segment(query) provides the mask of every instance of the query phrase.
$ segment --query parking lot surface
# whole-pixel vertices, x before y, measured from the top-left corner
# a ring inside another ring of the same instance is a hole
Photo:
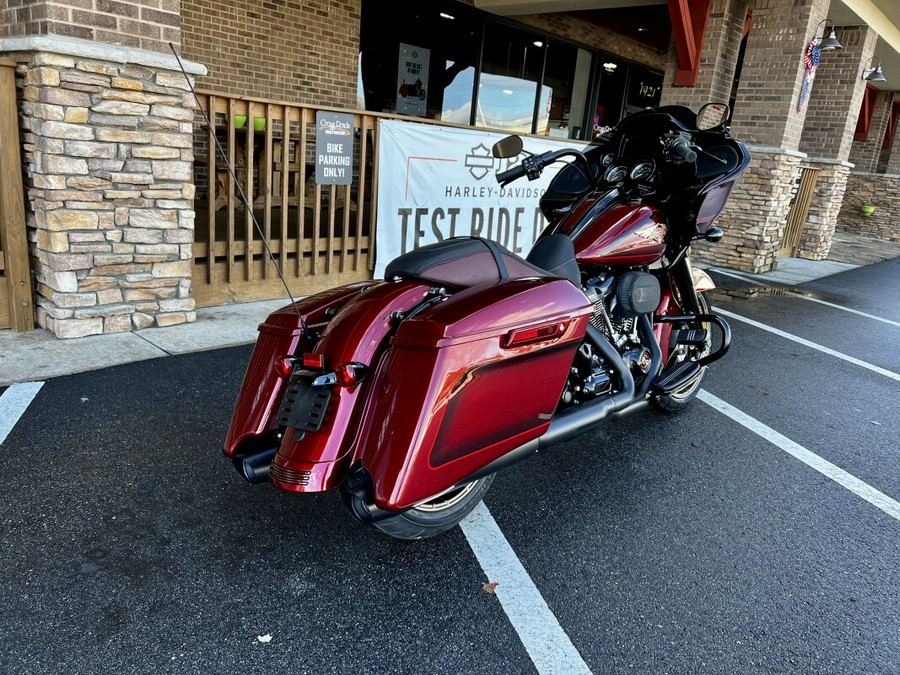
[[[334,494],[295,495],[243,482],[220,452],[251,345],[143,361],[4,388],[0,398],[17,417],[0,436],[0,673],[565,673],[900,673],[900,466],[898,462],[900,359],[900,258],[792,287],[764,287],[718,273],[712,305],[728,313],[735,339],[728,355],[711,367],[700,399],[679,415],[646,410],[502,470],[484,500],[484,517],[495,524],[541,602],[539,627],[526,630],[512,591],[522,578],[493,578],[477,554],[474,523],[427,541],[394,541],[355,522]],[[565,638],[572,653],[548,641],[554,635]]]

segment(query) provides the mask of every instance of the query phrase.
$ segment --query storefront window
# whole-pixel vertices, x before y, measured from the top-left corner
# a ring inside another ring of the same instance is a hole
[[[508,130],[519,133],[533,133],[538,86],[541,78],[546,47],[543,37],[501,24],[489,22],[486,27],[475,114],[475,125]],[[542,87],[538,122],[538,128],[546,128],[552,93],[547,87]]]
[[[470,5],[450,0],[391,0],[390,20],[385,22],[385,2],[378,0],[362,0],[358,98],[367,110],[440,120],[447,122],[555,137],[588,140],[634,111],[659,104],[663,74],[600,51],[584,48],[490,15]]]
[[[628,63],[624,60],[602,52],[600,57],[598,97],[593,118],[593,130],[595,136],[614,126],[621,120],[623,103],[628,79]]]
[[[631,68],[625,110],[625,114],[631,114],[640,110],[658,106],[660,101],[663,78],[661,74],[641,66],[634,64]]]
[[[585,50],[554,41],[548,47],[544,76],[544,85],[550,92],[550,107],[546,126],[538,126],[537,133],[559,138],[583,138],[586,108],[589,94],[592,54]]]

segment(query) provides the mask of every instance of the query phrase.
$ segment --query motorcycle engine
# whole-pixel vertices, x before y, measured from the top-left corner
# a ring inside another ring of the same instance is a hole
[[[591,324],[609,339],[637,379],[648,372],[652,360],[650,351],[642,342],[638,329],[638,315],[654,311],[659,303],[660,295],[659,283],[653,275],[644,272],[630,271],[618,277],[605,272],[588,280],[582,289],[594,306]],[[611,372],[601,356],[595,353],[588,343],[584,343],[580,348],[573,364],[562,399],[565,404],[576,404],[612,392]]]

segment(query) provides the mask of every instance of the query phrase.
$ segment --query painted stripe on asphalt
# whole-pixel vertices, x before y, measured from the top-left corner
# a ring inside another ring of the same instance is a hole
[[[542,674],[559,673],[574,674],[591,672],[549,608],[538,590],[485,505],[481,503],[461,522],[460,526],[489,581],[498,583],[495,592],[511,623],[517,632],[538,672]]]
[[[896,381],[900,381],[900,374],[894,372],[869,363],[792,334],[717,307],[712,310],[727,317],[735,319],[766,331],[837,358],[867,369],[890,378]]]
[[[900,327],[900,322],[895,321],[840,305],[815,298],[794,290],[786,290],[787,295],[827,306],[844,311],[873,320]],[[714,272],[723,275],[757,284],[769,288],[777,288],[778,286],[764,282],[736,273],[728,272],[717,269],[713,269]]]
[[[20,383],[10,385],[0,397],[0,444],[2,444],[44,384],[44,381]]]
[[[813,469],[847,489],[894,518],[900,521],[900,503],[844,470],[821,457],[705,390],[701,390],[698,394],[698,398],[733,420],[776,446]]]

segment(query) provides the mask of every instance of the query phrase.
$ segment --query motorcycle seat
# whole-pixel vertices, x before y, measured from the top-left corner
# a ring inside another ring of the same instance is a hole
[[[430,244],[401,255],[390,262],[385,269],[385,279],[413,278],[463,289],[486,283],[494,283],[507,279],[548,276],[554,276],[515,254],[496,242],[481,237],[455,237],[434,244]]]

